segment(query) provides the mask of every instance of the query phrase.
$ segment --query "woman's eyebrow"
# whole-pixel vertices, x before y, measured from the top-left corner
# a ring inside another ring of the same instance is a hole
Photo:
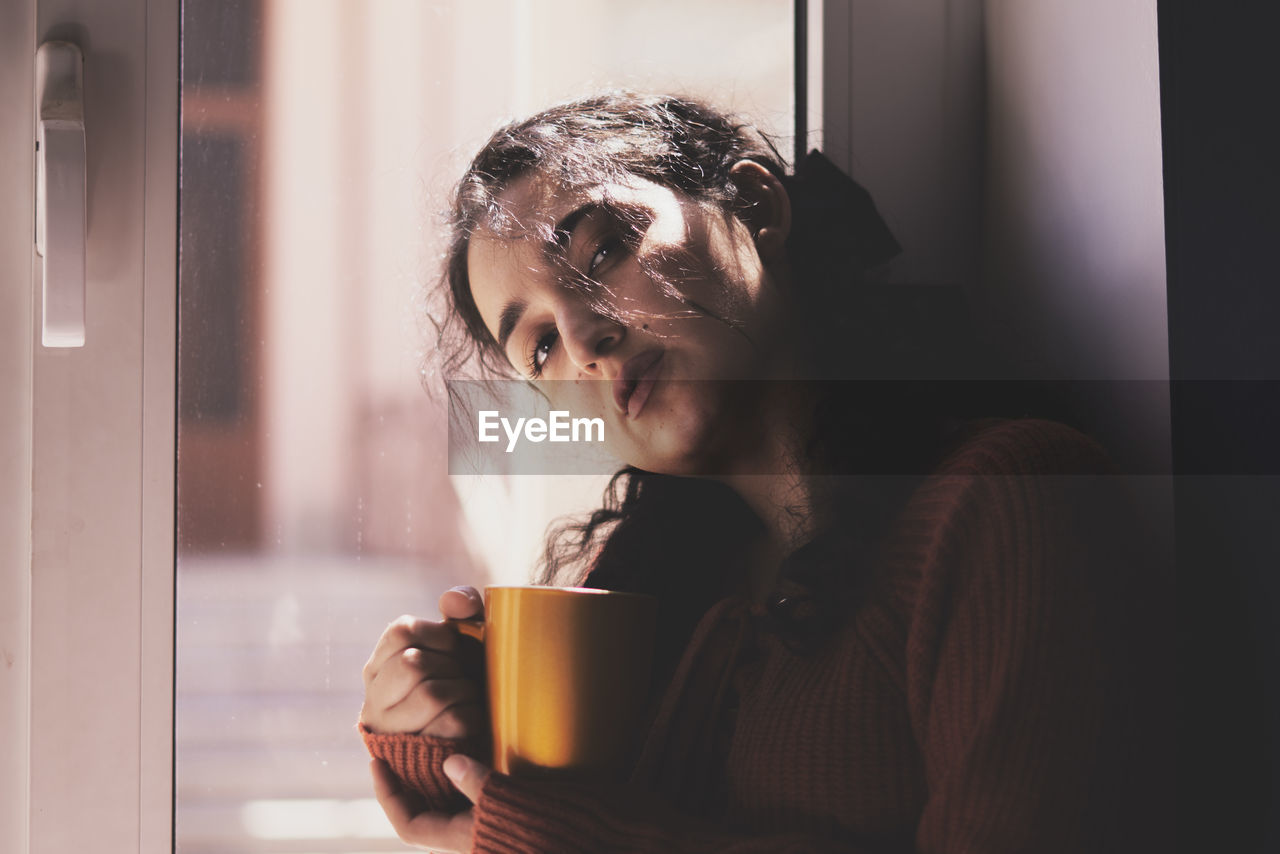
[[[527,303],[518,299],[514,299],[507,302],[503,307],[500,314],[498,341],[500,348],[505,352],[508,340],[527,307]]]

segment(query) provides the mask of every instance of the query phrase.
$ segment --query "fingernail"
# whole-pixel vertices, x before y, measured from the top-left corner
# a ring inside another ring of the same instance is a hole
[[[450,592],[459,592],[465,595],[469,598],[475,599],[475,593],[474,589],[468,586],[458,586],[450,587]]]
[[[444,761],[442,768],[447,777],[456,784],[462,779],[466,772],[467,768],[467,761],[465,757],[460,754],[453,754]]]

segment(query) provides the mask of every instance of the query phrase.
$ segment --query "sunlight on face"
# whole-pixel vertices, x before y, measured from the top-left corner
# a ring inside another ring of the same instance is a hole
[[[665,187],[643,180],[605,186],[584,195],[559,193],[545,181],[527,179],[516,183],[502,196],[508,221],[519,226],[500,235],[486,227],[472,236],[467,259],[472,294],[484,322],[517,372],[536,382],[556,407],[604,420],[611,450],[629,463],[649,470],[677,473],[695,472],[742,442],[739,416],[749,411],[751,384],[736,381],[769,376],[773,323],[778,315],[775,290],[746,225],[736,218]]]

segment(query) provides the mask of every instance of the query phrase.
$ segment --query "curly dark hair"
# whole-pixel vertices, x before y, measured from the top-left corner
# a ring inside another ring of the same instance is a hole
[[[451,238],[447,249],[445,275],[451,307],[440,340],[447,345],[445,371],[457,374],[474,356],[488,374],[508,373],[507,360],[481,318],[471,294],[467,268],[467,251],[472,234],[479,228],[553,240],[550,223],[516,221],[508,213],[500,195],[517,179],[536,172],[551,179],[568,194],[639,177],[727,209],[737,190],[728,172],[739,160],[752,159],[780,178],[786,174],[782,159],[772,141],[747,124],[736,121],[691,99],[613,92],[548,108],[527,119],[497,130],[472,161],[455,190],[449,225]]]
[[[870,573],[876,542],[919,474],[934,460],[941,434],[935,403],[910,383],[883,383],[929,370],[920,360],[922,332],[896,309],[886,290],[860,281],[859,272],[896,248],[862,189],[827,164],[810,176],[791,173],[773,141],[750,124],[690,98],[617,91],[554,106],[497,130],[472,161],[454,193],[443,282],[448,308],[437,329],[445,374],[514,375],[476,307],[468,278],[466,251],[477,228],[528,235],[550,225],[517,221],[503,205],[502,193],[521,177],[537,173],[572,193],[640,177],[737,216],[732,166],[744,159],[755,161],[781,180],[792,198],[793,223],[787,246],[794,341],[806,370],[819,385],[809,423],[816,426],[801,453],[809,473],[858,475],[823,479],[822,518],[839,522],[840,545],[809,561],[789,561],[785,569],[814,592],[805,620],[790,622],[793,635],[818,636],[848,605]],[[715,480],[661,475],[626,466],[609,483],[602,506],[586,518],[562,523],[549,534],[539,580],[654,593],[660,597],[662,618],[675,629],[661,633],[667,646],[658,655],[669,667],[699,615],[732,583],[763,525],[735,492]],[[852,394],[848,380],[863,381]],[[615,310],[603,300],[599,312]]]

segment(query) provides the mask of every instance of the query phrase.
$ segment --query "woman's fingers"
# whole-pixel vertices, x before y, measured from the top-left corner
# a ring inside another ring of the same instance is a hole
[[[457,648],[458,634],[452,627],[444,623],[425,620],[405,615],[390,624],[379,639],[372,654],[364,667],[363,673],[366,686],[370,685],[387,663],[406,649],[415,647],[450,654]]]
[[[454,657],[414,647],[404,650],[386,663],[369,685],[366,692],[367,699],[382,708],[391,708],[410,694],[424,679],[455,679],[464,675],[461,665]]]
[[[458,631],[446,622],[434,622],[405,615],[391,623],[383,633],[364,668],[365,701],[361,713],[361,721],[374,733],[414,732],[444,737],[461,738],[479,731],[483,724],[483,714],[479,707],[479,688],[476,679],[481,671],[477,646],[460,645]],[[441,598],[441,609],[448,619],[466,619],[483,614],[482,598],[474,588],[458,587],[446,592]]]
[[[439,710],[419,710],[415,719],[404,714],[389,716],[390,711],[397,708],[426,681],[436,678],[455,679],[461,676],[461,667],[451,657],[411,647],[389,660],[366,687],[365,698],[361,714],[362,721],[374,732],[418,731],[436,715]]]
[[[459,586],[446,591],[440,596],[439,605],[441,615],[449,619],[471,619],[481,617],[483,613],[483,599],[481,595],[474,587],[466,586]]]
[[[478,731],[482,720],[480,692],[475,681],[464,678],[448,679],[427,679],[418,683],[408,695],[398,703],[377,713],[376,723],[366,720],[366,725],[375,732],[411,732],[443,737],[460,738]]]
[[[465,852],[470,850],[473,820],[470,811],[451,816],[422,810],[416,800],[395,776],[386,763],[380,760],[373,760],[371,764],[375,797],[401,840],[409,844],[433,851],[452,852]]]

